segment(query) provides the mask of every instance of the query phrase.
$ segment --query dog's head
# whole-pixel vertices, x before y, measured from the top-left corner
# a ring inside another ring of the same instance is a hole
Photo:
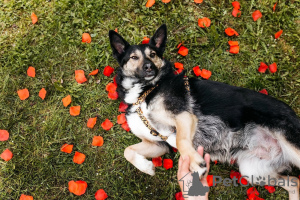
[[[156,78],[159,74],[162,67],[166,64],[162,56],[165,49],[167,37],[167,28],[165,24],[159,27],[153,36],[150,40],[149,44],[131,45],[122,37],[114,31],[109,31],[109,35],[111,47],[113,51],[113,55],[119,63],[122,70],[123,75],[134,78],[144,82],[148,82]]]

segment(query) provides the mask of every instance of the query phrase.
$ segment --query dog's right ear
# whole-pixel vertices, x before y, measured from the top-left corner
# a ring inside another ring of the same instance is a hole
[[[122,58],[124,55],[125,50],[130,46],[128,42],[122,38],[119,34],[112,30],[109,31],[110,44],[113,51],[113,55],[117,60],[119,63],[122,59]]]

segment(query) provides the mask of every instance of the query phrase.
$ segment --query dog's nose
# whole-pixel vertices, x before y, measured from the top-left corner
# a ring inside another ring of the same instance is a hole
[[[151,72],[152,70],[151,64],[150,63],[146,63],[144,66],[144,70],[147,72]]]

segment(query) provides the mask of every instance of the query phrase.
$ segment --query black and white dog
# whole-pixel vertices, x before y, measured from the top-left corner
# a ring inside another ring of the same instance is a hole
[[[299,199],[299,179],[295,177],[289,177],[279,174],[288,169],[293,165],[300,168],[300,120],[292,109],[286,104],[271,97],[254,91],[217,82],[192,78],[187,79],[182,73],[176,76],[173,72],[173,64],[163,58],[167,37],[167,30],[166,25],[162,25],[150,40],[149,44],[131,45],[117,33],[113,31],[109,32],[110,41],[114,56],[120,65],[117,74],[118,93],[121,99],[129,105],[126,114],[127,121],[132,132],[143,141],[139,143],[128,147],[124,151],[126,159],[143,172],[151,175],[155,175],[155,169],[151,161],[145,159],[157,157],[169,152],[169,145],[178,149],[181,155],[186,155],[190,157],[190,171],[197,171],[201,176],[207,172],[204,160],[195,150],[199,145],[203,146],[205,151],[211,155],[211,159],[225,162],[236,161],[243,176],[252,177],[270,177],[274,180],[284,179],[285,183],[282,187],[289,191],[290,199]]]

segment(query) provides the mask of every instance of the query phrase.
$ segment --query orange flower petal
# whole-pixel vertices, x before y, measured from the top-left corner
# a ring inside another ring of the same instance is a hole
[[[183,56],[184,56],[188,55],[188,49],[186,47],[182,46],[181,46],[178,51],[179,54]]]
[[[109,76],[114,72],[114,68],[110,67],[111,66],[106,66],[104,69],[103,74],[108,77]]]
[[[276,33],[275,34],[275,39],[279,38],[283,32],[283,30],[281,30]]]
[[[29,96],[29,92],[27,88],[24,89],[20,90],[17,91],[17,92],[20,99],[23,100],[27,99]]]
[[[38,19],[38,18],[34,12],[32,12],[31,16],[32,22],[33,24],[37,23]]]
[[[98,200],[106,200],[104,199],[108,198],[108,196],[106,192],[102,189],[99,189],[95,194],[95,199]]]
[[[117,34],[118,32],[118,28],[115,28],[114,32],[115,31]]]
[[[172,0],[162,0],[163,3],[168,3]]]
[[[201,73],[201,77],[205,79],[209,79],[212,73],[211,72],[211,71],[204,69],[202,69]]]
[[[163,167],[167,170],[173,167],[173,160],[169,159],[164,159],[163,162]]]
[[[147,6],[148,8],[153,6],[155,4],[155,0],[148,0],[146,4],[146,8]]]
[[[184,67],[183,64],[178,62],[176,62],[175,64],[174,62],[174,67],[177,69],[182,69],[183,71]]]
[[[236,9],[240,9],[240,3],[238,1],[234,1],[233,3],[232,1],[232,6]]]
[[[97,117],[93,117],[95,118],[89,118],[88,122],[87,123],[87,127],[89,128],[93,128],[95,126],[97,119]]]
[[[201,76],[201,70],[199,66],[195,66],[193,69],[195,75],[197,76]]]
[[[150,42],[150,38],[146,37],[144,37],[142,43],[143,44],[148,44]]]
[[[117,122],[118,124],[122,124],[126,122],[126,118],[125,113],[123,113],[117,116]]]
[[[259,67],[258,70],[260,73],[265,73],[268,68],[269,68],[265,63],[261,62]]]
[[[73,145],[65,144],[61,147],[61,151],[67,153],[71,153],[73,149]]]
[[[113,124],[110,120],[106,119],[101,125],[101,127],[105,130],[110,130],[113,125]]]
[[[235,17],[240,17],[241,15],[241,11],[235,8],[234,8],[232,12],[232,15]]]
[[[179,43],[176,48],[179,48],[182,44],[183,43]]]
[[[87,81],[87,79],[86,78],[83,70],[75,70],[75,78],[77,82],[81,84]]]
[[[276,2],[273,7],[273,11],[274,13],[277,5],[277,2]]]
[[[74,106],[70,107],[70,111],[69,109],[70,115],[74,116],[78,116],[80,113],[80,108],[82,107],[78,106]]]
[[[236,33],[238,32],[231,28],[227,28],[226,27],[225,32],[228,36],[233,36],[234,35],[238,36],[240,34]]]
[[[33,200],[33,197],[31,196],[22,194],[20,197],[20,200]]]
[[[78,164],[82,164],[85,160],[86,157],[85,154],[81,153],[76,151],[74,157],[73,158],[73,162]]]
[[[95,69],[97,70],[93,70],[90,74],[89,72],[89,75],[94,75],[98,74],[99,70],[100,69]]]
[[[239,52],[239,46],[237,45],[235,46],[230,46],[230,48],[229,52],[233,54],[238,54]]]
[[[0,156],[3,160],[8,161],[12,159],[13,155],[13,154],[9,149],[5,149],[7,150],[4,150],[2,154]]]
[[[0,130],[0,141],[5,141],[9,139],[9,132],[6,130]]]
[[[271,73],[275,73],[277,70],[277,65],[278,64],[274,63],[270,65],[269,64],[269,69]]]
[[[198,19],[198,26],[202,28],[205,28],[210,26],[211,22],[211,20],[209,18],[205,17],[204,18]]]
[[[117,88],[117,86],[113,83],[108,83],[106,86],[106,91],[111,92],[115,92]]]
[[[268,93],[266,89],[263,89],[258,92],[266,95],[268,95]]]
[[[39,97],[44,100],[46,96],[47,90],[46,92],[45,88],[42,88],[39,92]]]
[[[262,17],[262,13],[258,10],[257,10],[253,12],[252,15],[254,21],[256,21],[260,18]]]
[[[69,188],[68,188],[70,192],[78,196],[82,195],[86,192],[87,184],[85,181],[76,181],[76,182],[72,180],[72,182],[71,180],[68,184]]]
[[[204,1],[202,0],[194,0],[195,3],[202,3]]]
[[[127,122],[128,121],[124,122],[121,126],[125,131],[129,132],[130,130],[130,128]]]
[[[158,158],[152,158],[152,162],[155,167],[159,167],[162,166],[162,158],[160,157],[156,157]]]
[[[238,42],[239,41],[228,41],[228,44],[231,46],[235,46],[239,45]]]
[[[119,99],[118,98],[118,93],[115,91],[110,91],[108,94],[108,98],[112,99],[113,100]]]
[[[68,95],[66,97],[62,99],[63,104],[66,108],[71,102],[71,97],[72,96]]]
[[[93,138],[92,145],[95,146],[102,146],[104,142],[103,137],[101,136],[94,136]]]
[[[87,43],[91,43],[91,37],[89,33],[83,33],[82,36],[82,42]]]
[[[29,66],[29,68],[27,70],[27,75],[31,77],[35,77],[36,73],[35,72],[35,68],[31,66]]]

